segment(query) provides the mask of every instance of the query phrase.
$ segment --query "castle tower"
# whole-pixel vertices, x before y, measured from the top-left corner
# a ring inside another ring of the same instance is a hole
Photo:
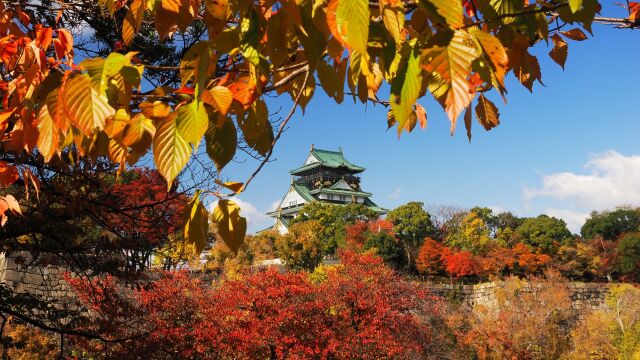
[[[306,203],[318,201],[338,205],[343,205],[351,203],[357,203],[366,205],[381,215],[385,214],[386,210],[377,206],[370,198],[372,194],[361,190],[359,174],[365,171],[365,168],[356,165],[345,159],[341,149],[334,151],[316,149],[313,144],[304,164],[300,167],[291,171],[292,181],[289,189],[283,199],[275,210],[267,214],[276,219],[273,229],[283,233],[287,232],[289,221],[294,218]]]

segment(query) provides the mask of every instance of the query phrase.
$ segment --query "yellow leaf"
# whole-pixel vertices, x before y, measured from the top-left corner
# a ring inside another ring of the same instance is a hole
[[[504,78],[507,72],[509,64],[509,59],[506,50],[498,38],[487,32],[476,28],[471,28],[470,33],[477,42],[492,65],[492,72],[497,83],[492,84],[502,92],[505,86],[504,83]]]
[[[461,0],[431,0],[430,2],[435,6],[438,14],[444,18],[447,23],[451,28],[455,29],[459,28],[463,26],[463,9]]]
[[[127,146],[132,146],[138,143],[144,139],[142,138],[148,137],[153,138],[156,131],[152,121],[148,118],[141,114],[137,114],[130,122],[124,133],[123,140],[123,144]]]
[[[399,0],[380,0],[379,3],[383,22],[386,28],[394,39],[396,46],[400,46],[404,39],[403,31],[405,18],[405,11],[403,2]]]
[[[229,109],[233,100],[233,96],[230,90],[223,86],[216,86],[211,89],[208,89],[202,92],[201,96],[201,100],[206,103],[214,107],[221,115],[225,116]]]
[[[370,19],[370,14],[369,5],[367,0],[331,0],[327,9],[327,20],[329,28],[334,36],[346,47],[361,54],[365,54],[367,49]]]
[[[157,168],[167,181],[169,189],[172,185],[173,181],[181,171],[187,163],[191,155],[191,147],[187,141],[182,137],[178,131],[175,116],[170,116],[160,122],[153,140],[153,146],[154,160]]]
[[[107,119],[104,130],[107,135],[112,138],[117,136],[122,133],[122,132],[126,127],[130,120],[130,118],[128,113],[125,109],[121,108],[116,111],[116,115]]]
[[[405,122],[409,120],[413,113],[413,107],[420,94],[422,83],[423,70],[420,66],[420,56],[415,42],[404,43],[401,53],[401,58],[395,78],[391,81],[391,92],[390,101],[395,119],[399,124],[399,129],[404,128]]]
[[[91,81],[88,75],[84,74],[78,74],[68,81],[64,87],[63,96],[63,104],[65,113],[73,125],[80,130],[83,134],[88,136],[92,134],[95,129],[100,130],[104,128],[106,118],[115,114],[115,110],[109,105],[106,97],[98,94],[96,90],[91,87]]]
[[[238,193],[242,192],[244,184],[239,182],[223,182],[217,179],[216,178],[215,183],[228,189],[232,191],[237,194]]]
[[[40,152],[43,156],[46,162],[50,161],[54,155],[58,154],[60,150],[60,131],[53,121],[48,109],[46,103],[41,109],[39,115],[38,130],[39,134],[37,142],[37,146]]]
[[[146,7],[146,0],[134,0],[130,5],[127,13],[124,18],[122,30],[122,35],[124,42],[125,46],[130,46],[135,36],[139,30],[143,20],[144,14]]]
[[[115,163],[121,164],[119,170],[118,168],[118,173],[124,171],[125,165],[128,155],[128,150],[126,146],[119,141],[115,139],[109,139],[108,148],[108,153],[109,159]]]
[[[186,220],[184,228],[184,238],[186,242],[194,246],[195,253],[199,254],[203,251],[207,243],[208,221],[208,213],[199,198],[200,192],[198,189],[185,209],[185,218]]]
[[[168,116],[171,111],[171,107],[163,102],[161,101],[156,101],[152,102],[144,101],[139,104],[139,107],[144,115],[148,118],[157,120]]]
[[[227,246],[236,254],[243,242],[246,234],[247,224],[246,219],[240,216],[240,209],[238,205],[232,201],[228,200],[220,200],[214,210],[212,216],[212,221],[217,224],[218,233]]]

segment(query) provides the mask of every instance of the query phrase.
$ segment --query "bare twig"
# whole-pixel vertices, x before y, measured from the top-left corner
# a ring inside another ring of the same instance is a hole
[[[297,107],[300,99],[303,93],[310,76],[309,66],[308,65],[295,71],[292,74],[288,76],[284,80],[291,77],[287,82],[292,81],[294,77],[299,75],[299,74],[292,77],[290,76],[297,72],[305,73],[305,77],[299,92],[296,97],[293,105],[290,111],[281,124],[274,138],[267,154],[260,164],[256,169],[249,177],[245,182],[243,186],[242,191],[244,191],[255,177],[259,173],[263,167],[269,160],[272,154],[274,148],[276,144],[284,130],[287,124],[294,114]]]

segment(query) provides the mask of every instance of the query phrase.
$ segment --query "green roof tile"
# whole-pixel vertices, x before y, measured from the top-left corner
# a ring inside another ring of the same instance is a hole
[[[345,159],[341,151],[333,151],[317,149],[313,149],[309,152],[320,161],[319,162],[311,163],[290,171],[291,174],[296,175],[317,167],[324,167],[335,168],[344,167],[356,173],[363,172],[365,168],[356,165]]]

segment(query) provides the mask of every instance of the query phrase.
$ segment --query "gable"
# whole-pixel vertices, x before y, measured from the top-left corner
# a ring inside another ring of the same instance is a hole
[[[340,180],[330,187],[332,189],[352,190],[353,190],[344,179],[340,179]]]
[[[286,208],[299,205],[307,203],[306,202],[306,200],[293,188],[295,187],[291,187],[289,191],[280,203],[278,207],[279,208]]]
[[[310,153],[304,164],[305,165],[311,164],[315,163],[320,162],[312,153]]]

